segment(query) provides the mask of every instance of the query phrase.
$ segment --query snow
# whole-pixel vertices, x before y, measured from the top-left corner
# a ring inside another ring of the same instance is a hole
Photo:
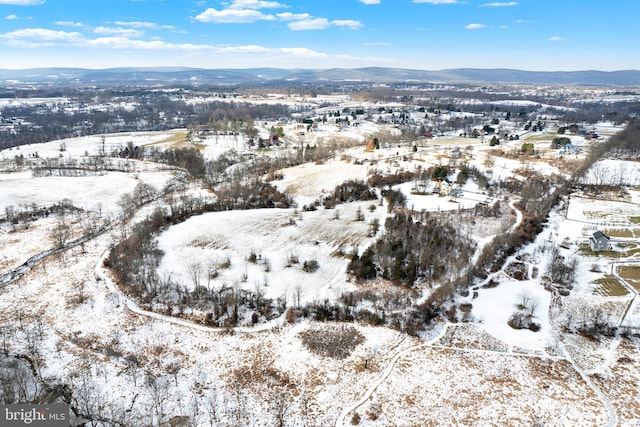
[[[402,191],[406,198],[406,207],[413,210],[420,211],[443,211],[472,208],[479,203],[487,203],[491,198],[480,192],[477,185],[470,183],[462,187],[460,194],[454,198],[450,196],[441,196],[437,194],[428,194],[424,195],[418,194],[414,194],[414,184],[410,182],[394,186],[394,189]]]
[[[4,98],[0,99],[0,108],[12,107],[24,105],[48,105],[63,104],[69,102],[69,98],[63,97],[54,97],[52,98]]]
[[[629,224],[629,217],[640,215],[640,210],[637,203],[629,202],[607,200],[603,198],[584,198],[572,196],[569,203],[566,218],[576,222],[581,223],[585,233],[591,233],[602,227]]]
[[[268,209],[209,213],[194,217],[165,231],[159,238],[159,248],[165,253],[158,269],[160,276],[169,276],[190,289],[194,288],[193,271],[197,270],[200,284],[217,289],[223,286],[236,285],[253,292],[258,291],[269,299],[283,298],[291,304],[299,299],[302,304],[326,299],[333,301],[342,293],[355,288],[347,281],[346,268],[348,261],[345,257],[332,255],[340,249],[345,253],[371,242],[368,233],[370,219],[386,215],[385,210],[380,208],[371,213],[367,209],[369,203],[362,202],[337,206],[342,216],[335,220],[335,212],[321,208],[317,211],[295,214],[293,209]],[[315,272],[302,272],[303,262],[317,260],[321,267]],[[354,221],[358,206],[365,214],[365,221]],[[213,268],[219,273],[218,277],[208,281],[208,274]],[[228,268],[217,267],[228,259],[231,263]],[[252,253],[257,257],[255,262],[248,261]],[[292,255],[298,259],[297,263],[289,262]]]
[[[586,176],[582,179],[583,183],[601,185],[611,185],[616,186],[620,185],[631,186],[640,186],[640,162],[628,161],[623,161],[611,159],[605,159],[597,162],[590,168]]]
[[[104,210],[114,212],[118,209],[117,200],[124,194],[132,192],[136,185],[142,182],[151,185],[159,191],[173,175],[168,172],[139,172],[135,177],[133,173],[108,172],[101,175],[94,175],[75,177],[31,177],[31,172],[20,172],[8,174],[0,174],[0,192],[3,196],[0,200],[0,212],[4,213],[7,206],[17,207],[21,205],[30,206],[33,202],[38,206],[48,206],[58,203],[64,199],[70,199],[76,207],[91,210],[96,209],[99,203]]]
[[[241,328],[226,332],[142,310],[112,283],[102,263],[105,251],[121,237],[115,229],[58,258],[45,260],[23,278],[0,291],[0,321],[15,328],[16,338],[10,344],[12,353],[27,351],[27,332],[19,327],[41,321],[47,326],[41,345],[44,378],[60,378],[73,382],[80,397],[85,383],[109,410],[132,408],[122,425],[140,425],[139,414],[152,412],[154,396],[148,382],[155,377],[161,386],[166,414],[190,414],[198,425],[210,422],[203,408],[215,393],[225,423],[260,426],[275,425],[273,406],[279,395],[295,389],[288,412],[294,425],[349,425],[353,409],[362,416],[361,426],[429,424],[522,425],[541,415],[549,425],[602,425],[607,423],[610,397],[598,392],[616,393],[621,417],[635,402],[627,400],[637,386],[638,351],[606,340],[595,358],[582,337],[570,334],[570,340],[552,328],[552,294],[542,286],[550,246],[567,238],[572,244],[562,255],[580,257],[576,286],[564,301],[565,306],[601,303],[619,315],[632,296],[610,298],[593,295],[593,281],[604,274],[590,270],[594,263],[609,271],[610,259],[582,257],[576,244],[597,225],[622,222],[638,214],[639,190],[629,190],[631,204],[571,196],[567,210],[554,210],[542,235],[523,250],[530,273],[536,266],[538,277],[517,281],[505,270],[492,275],[498,286],[490,288],[476,282],[477,294],[459,300],[473,305],[469,323],[437,325],[430,339],[411,337],[391,329],[353,325],[366,339],[344,361],[312,354],[300,341],[300,331],[331,326],[304,321],[288,326],[280,320],[255,329]],[[410,170],[435,164],[449,146],[468,145],[469,140],[443,138],[419,160],[387,162],[388,156],[411,154],[408,147],[384,149],[365,154],[362,147],[347,151],[346,159],[282,169],[283,179],[273,183],[296,198],[298,208],[206,213],[166,229],[157,239],[164,255],[158,271],[192,288],[194,267],[198,268],[197,280],[204,286],[236,285],[269,298],[285,298],[291,306],[299,295],[302,303],[335,299],[342,293],[356,288],[346,274],[347,258],[336,253],[365,248],[375,240],[369,234],[369,223],[376,218],[383,224],[388,212],[376,202],[353,202],[340,205],[334,210],[300,211],[300,207],[317,199],[348,179],[364,179],[374,170]],[[0,175],[0,207],[32,203],[47,205],[68,197],[77,206],[92,210],[99,203],[107,210],[117,210],[117,199],[143,181],[160,189],[172,175],[137,162],[138,174],[110,172],[100,176],[33,178],[26,171]],[[1,231],[0,266],[6,271],[47,246],[53,219],[38,220],[29,230]],[[411,182],[397,187],[408,196],[408,208],[434,210],[466,208],[488,199],[471,181],[454,203],[449,197],[411,195]],[[507,323],[523,293],[539,303],[533,319],[542,326],[539,332],[512,329]],[[163,144],[175,134],[105,135],[107,146]],[[101,136],[67,139],[64,156],[80,156],[100,150]],[[219,136],[203,140],[205,156],[212,158],[236,146],[236,138]],[[521,164],[516,160],[496,158],[492,177],[509,177]],[[60,141],[24,148],[19,152],[59,157]],[[369,124],[342,134],[363,142],[376,126]],[[474,162],[483,168],[485,147],[474,144]],[[579,367],[588,361],[599,375],[591,382]],[[321,268],[313,273],[303,272],[301,263],[318,259]],[[273,384],[274,371],[289,381],[290,389]],[[497,231],[487,226],[483,236],[472,236],[481,244]],[[338,135],[329,126],[309,139]],[[624,170],[638,176],[637,163],[624,164]],[[537,169],[549,173],[555,169],[541,161]],[[237,385],[244,372],[253,375],[245,384]],[[217,267],[218,277],[208,280],[208,270]],[[365,214],[365,221],[354,221],[358,208]],[[17,151],[5,151],[1,155],[9,160]],[[248,260],[252,252],[260,256],[255,264]],[[365,165],[352,163],[352,159],[369,160]],[[609,161],[603,165],[612,169],[620,164]],[[632,356],[632,362],[620,362],[626,355]],[[570,343],[564,351],[558,340]],[[201,404],[197,414],[193,402]],[[292,254],[300,260],[291,264]]]
[[[97,155],[101,152],[102,146],[102,140],[104,137],[104,152],[109,154],[113,151],[126,147],[127,143],[131,143],[135,146],[140,146],[154,144],[172,138],[174,135],[184,133],[183,129],[174,131],[158,132],[141,132],[95,135],[59,140],[38,144],[32,144],[19,147],[15,149],[7,149],[0,151],[0,156],[3,158],[13,159],[14,155],[23,154],[26,158],[32,154],[37,153],[40,158],[79,158],[84,156],[85,152],[91,155]],[[64,145],[64,151],[60,150]]]
[[[479,297],[472,301],[475,321],[479,322],[484,330],[506,343],[512,348],[524,349],[529,352],[544,354],[553,341],[549,320],[547,315],[551,294],[540,285],[538,280],[531,280],[527,281],[503,281],[495,288],[479,290]],[[507,324],[510,317],[516,310],[516,305],[520,302],[522,295],[533,299],[537,304],[538,308],[535,312],[535,321],[541,325],[540,331],[534,332],[525,329],[515,330]]]
[[[368,173],[368,167],[361,165],[356,165],[349,162],[338,160],[332,160],[322,164],[315,164],[307,163],[290,168],[286,168],[280,171],[283,175],[283,179],[272,182],[280,191],[291,194],[295,199],[300,207],[306,205],[313,203],[318,197],[324,194],[328,195],[337,186],[349,180],[366,180]]]

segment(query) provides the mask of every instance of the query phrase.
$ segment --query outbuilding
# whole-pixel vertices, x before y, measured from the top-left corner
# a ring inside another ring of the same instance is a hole
[[[589,245],[592,251],[596,252],[601,251],[608,251],[612,250],[611,240],[609,236],[600,231],[596,231],[589,239]]]

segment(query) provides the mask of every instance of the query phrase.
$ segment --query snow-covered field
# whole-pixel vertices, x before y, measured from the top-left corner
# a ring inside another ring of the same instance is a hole
[[[105,412],[124,425],[139,425],[145,422],[169,419],[181,415],[190,417],[196,425],[277,425],[279,413],[288,425],[351,425],[357,417],[363,426],[460,425],[607,425],[614,407],[621,425],[632,425],[640,416],[637,394],[640,353],[636,340],[603,340],[596,345],[584,337],[559,330],[551,312],[565,316],[570,307],[601,306],[621,320],[634,295],[604,297],[594,294],[594,281],[611,271],[612,258],[581,254],[578,244],[603,223],[622,224],[640,215],[638,191],[631,190],[628,202],[615,202],[571,196],[567,208],[554,211],[543,233],[520,253],[529,274],[523,281],[509,276],[510,257],[505,268],[492,276],[495,286],[478,286],[458,302],[473,305],[465,323],[439,323],[421,337],[412,337],[388,328],[353,325],[364,338],[344,360],[318,355],[304,345],[300,333],[337,326],[303,321],[264,328],[222,331],[143,312],[115,288],[103,264],[103,255],[120,237],[121,230],[115,228],[88,243],[41,262],[22,279],[0,290],[0,322],[11,335],[8,345],[13,353],[26,352],[35,339],[43,361],[44,379],[63,379],[74,385],[74,394],[91,402],[99,398]],[[299,208],[217,212],[196,216],[166,229],[157,239],[164,254],[158,271],[191,289],[197,284],[210,287],[239,286],[273,299],[283,297],[291,304],[337,299],[341,293],[357,288],[346,275],[347,258],[338,255],[371,245],[370,224],[374,218],[384,225],[388,206],[370,202],[352,202],[308,212],[301,209],[348,179],[365,179],[374,171],[412,170],[445,161],[451,146],[463,146],[453,137],[449,146],[444,139],[417,159],[394,158],[412,154],[410,147],[391,147],[371,154],[358,147],[348,151],[343,159],[282,169],[283,179],[273,183],[296,199]],[[0,175],[0,208],[25,204],[49,205],[68,197],[74,205],[95,211],[99,203],[105,211],[116,211],[118,199],[143,181],[160,190],[172,175],[139,162],[137,173],[110,172],[100,176],[33,178],[26,171]],[[50,247],[53,218],[37,220],[29,229],[2,225],[0,240],[0,274],[19,265],[30,256]],[[563,256],[579,258],[575,287],[558,309],[556,298],[542,286],[551,246],[566,240],[570,243]],[[468,208],[491,200],[471,181],[457,198],[412,194],[411,183],[398,186],[408,198],[407,208],[440,211]],[[22,148],[22,154],[37,150],[40,156],[81,156],[101,150],[101,136],[65,140],[65,152],[60,152],[60,141]],[[515,330],[506,324],[524,295],[538,303],[533,316],[541,331]],[[105,146],[168,144],[175,134],[105,135]],[[209,159],[236,147],[233,139],[211,137],[202,142]],[[497,156],[492,167],[494,178],[507,177],[523,163]],[[470,161],[484,171],[488,147],[474,144]],[[302,263],[313,259],[320,264],[316,272],[302,272]],[[371,129],[363,128],[349,136],[363,142]],[[489,227],[476,241],[483,241],[495,231]],[[534,167],[549,171],[555,170],[542,161]],[[12,150],[0,154],[10,160],[18,151]],[[355,221],[358,209],[365,215],[365,221]],[[637,164],[624,164],[624,170],[633,171]],[[368,160],[366,164],[354,164],[353,159]],[[637,263],[637,256],[623,261]]]
[[[55,204],[65,199],[71,200],[75,206],[88,210],[96,210],[98,206],[107,211],[116,212],[118,199],[124,194],[131,193],[137,184],[144,183],[151,185],[157,190],[161,190],[173,175],[169,172],[155,171],[133,173],[109,172],[99,175],[94,175],[74,177],[32,177],[30,172],[21,172],[6,174],[0,174],[0,192],[3,196],[0,200],[0,215],[4,214],[6,207],[11,206],[17,207],[21,205],[30,206],[33,202],[38,206],[47,206]]]
[[[42,158],[80,158],[86,154],[91,155],[97,155],[103,152],[109,154],[115,150],[125,148],[129,142],[134,146],[141,146],[154,144],[173,139],[177,135],[182,137],[184,134],[184,130],[177,130],[162,132],[146,132],[97,135],[66,139],[31,145],[0,151],[0,158],[12,159],[16,155],[23,154],[25,158],[36,153]]]
[[[248,211],[215,212],[194,217],[169,229],[159,237],[159,246],[165,253],[159,269],[161,275],[172,275],[173,279],[191,289],[195,286],[193,275],[197,276],[199,284],[213,288],[236,285],[253,292],[258,291],[268,299],[282,298],[291,305],[297,300],[304,304],[325,299],[334,300],[342,293],[353,289],[353,285],[347,282],[346,267],[349,261],[343,256],[335,256],[338,249],[347,255],[354,248],[367,246],[371,240],[368,233],[369,223],[373,218],[383,219],[387,212],[382,206],[371,213],[368,209],[370,203],[356,202],[339,206],[340,217],[336,220],[334,211],[321,208],[316,211],[295,213],[294,209],[267,209]],[[305,261],[319,261],[319,269],[315,272],[304,272],[302,268]],[[355,221],[358,207],[365,213],[365,221]],[[217,270],[217,277],[208,280],[208,273]],[[219,268],[223,263],[230,263],[229,267]],[[249,262],[253,253],[256,259]]]

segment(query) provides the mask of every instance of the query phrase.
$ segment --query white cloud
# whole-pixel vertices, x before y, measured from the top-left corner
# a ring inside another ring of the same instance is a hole
[[[209,8],[194,18],[197,20],[206,23],[250,23],[262,20],[271,20],[276,19],[271,15],[266,15],[258,11],[249,9],[231,9],[217,10],[213,8]]]
[[[214,47],[207,45],[183,44],[178,44],[168,43],[161,40],[153,40],[149,41],[141,40],[132,40],[125,37],[102,37],[95,39],[85,41],[88,46],[101,48],[139,50],[187,50],[191,51],[212,49]]]
[[[332,26],[341,27],[347,27],[351,29],[358,29],[363,27],[363,25],[360,21],[354,20],[336,20],[330,21],[325,18],[314,18],[310,17],[309,19],[302,19],[293,21],[288,23],[287,26],[293,31],[316,30],[320,30],[328,28]],[[285,15],[285,19],[287,14],[280,14],[277,16]]]
[[[361,3],[369,5],[380,4],[381,2],[381,0],[359,0]]]
[[[15,5],[20,6],[39,5],[44,3],[44,0],[0,0],[0,4]]]
[[[453,4],[458,3],[458,0],[413,0],[414,3],[427,3],[436,5],[445,4]]]
[[[133,21],[117,21],[113,24],[122,27],[127,27],[147,29],[161,29],[176,30],[176,27],[172,25],[162,25],[155,23],[151,22]]]
[[[366,66],[388,61],[388,58],[364,57],[323,52],[300,46],[265,47],[258,45],[222,45],[179,43],[173,43],[158,39],[145,40],[114,36],[84,36],[78,33],[34,28],[0,34],[0,45],[17,47],[22,50],[55,47],[57,50],[43,51],[43,55],[27,54],[36,61],[30,62],[31,66],[49,66],[53,63],[63,66],[97,67],[128,66],[150,66],[157,65],[168,58],[179,58],[182,63],[197,66],[219,67],[223,63],[242,68],[255,65],[256,61],[266,63],[278,63],[287,67],[326,67],[328,63],[337,66]],[[21,66],[26,66],[22,61]]]
[[[259,9],[274,8],[288,8],[285,4],[273,1],[253,0],[233,0],[229,3],[223,2],[225,8],[221,10],[213,8],[209,8],[195,17],[194,19],[201,22],[210,23],[252,23],[264,20],[270,21],[277,19],[287,23],[287,27],[292,31],[319,30],[328,28],[332,26],[339,27],[346,27],[352,29],[358,29],[363,27],[362,22],[355,20],[336,20],[330,21],[325,18],[317,18],[308,13],[300,13],[282,12],[274,15],[262,13]],[[379,3],[380,0],[364,0],[372,4]],[[115,24],[125,24],[120,21]]]
[[[511,1],[513,2],[493,2],[480,5],[480,7],[510,7],[520,5],[518,4],[520,3],[516,2]]]
[[[295,14],[288,12],[282,12],[284,13],[280,13],[276,14],[277,17],[284,21],[285,21],[308,20],[313,18],[311,14],[305,13],[299,14]]]
[[[365,46],[393,46],[393,44],[388,42],[366,42],[362,44]]]
[[[565,38],[558,36],[552,36],[554,37],[550,37],[548,40],[553,42],[564,41],[565,39]]]
[[[209,48],[219,53],[251,53],[256,54],[270,52],[274,50],[262,46],[254,45],[242,45],[240,46],[230,46],[216,47],[210,46]]]
[[[328,56],[327,54],[315,51],[311,49],[305,48],[279,48],[278,50],[284,53],[294,56],[298,57],[311,58],[323,58]]]
[[[18,19],[17,15],[13,14],[10,14],[5,17],[6,20],[14,20]]]
[[[73,42],[82,39],[82,34],[75,32],[69,32],[38,28],[27,28],[6,33],[0,34],[0,39],[12,41],[29,40],[33,40],[47,42]]]
[[[233,0],[228,8],[231,9],[255,9],[278,8],[286,8],[287,6],[278,2],[273,1],[253,0]]]
[[[135,28],[144,28],[153,29],[158,28],[158,24],[152,23],[152,22],[130,21],[117,21],[112,24],[119,26],[127,26]]]
[[[464,28],[471,30],[477,29],[481,29],[487,27],[483,24],[476,23],[473,23],[466,25]]]
[[[139,37],[145,34],[142,31],[130,28],[113,27],[109,27],[99,26],[92,31],[97,34],[104,35],[110,35],[124,37]]]
[[[26,48],[32,48],[58,46],[65,45],[74,45],[84,40],[83,36],[79,33],[73,32],[58,31],[39,28],[28,28],[0,34],[0,42],[10,46],[14,46]]]
[[[294,31],[313,30],[324,29],[328,28],[331,24],[327,19],[323,18],[316,18],[312,19],[301,20],[288,23],[289,28]]]
[[[348,27],[352,29],[358,29],[363,27],[363,25],[360,21],[354,20],[335,20],[331,21],[331,25],[342,27]]]
[[[79,22],[69,21],[56,21],[55,24],[59,26],[77,27],[81,28],[85,28],[88,26],[84,24]]]

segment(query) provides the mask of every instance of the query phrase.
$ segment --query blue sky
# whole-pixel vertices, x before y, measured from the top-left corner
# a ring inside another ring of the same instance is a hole
[[[211,68],[319,68],[380,66],[432,70],[466,67],[481,68],[512,68],[528,70],[607,70],[640,69],[640,22],[640,0],[529,0],[507,1],[475,0],[204,0],[0,0],[0,68],[63,67],[102,68],[128,66],[181,66]]]

